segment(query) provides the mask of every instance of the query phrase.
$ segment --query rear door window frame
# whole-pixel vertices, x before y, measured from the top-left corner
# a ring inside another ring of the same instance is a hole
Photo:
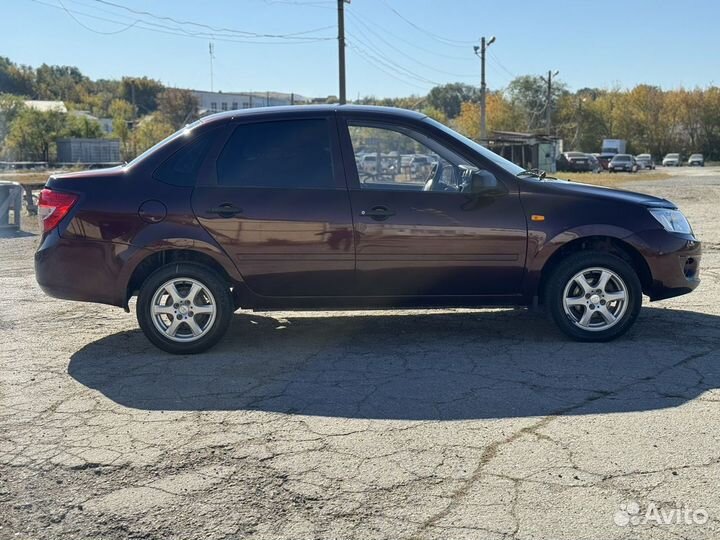
[[[260,116],[246,119],[232,119],[225,128],[221,144],[215,146],[212,152],[208,152],[206,159],[201,168],[202,173],[196,186],[212,187],[228,189],[294,189],[311,190],[334,189],[347,191],[348,187],[339,141],[336,116],[332,114],[314,114],[269,118]],[[231,139],[232,135],[239,126],[243,125],[279,122],[291,122],[305,120],[323,120],[327,122],[331,149],[330,153],[333,170],[333,187],[304,187],[300,185],[283,188],[275,186],[246,186],[223,184],[218,183],[217,161]]]

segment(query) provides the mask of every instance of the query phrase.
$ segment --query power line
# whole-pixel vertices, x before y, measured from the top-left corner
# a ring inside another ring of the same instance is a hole
[[[62,8],[67,14],[71,18],[79,25],[87,30],[91,31],[98,34],[107,35],[112,35],[121,33],[128,30],[136,25],[141,21],[137,20],[118,30],[106,32],[97,30],[90,27],[86,25],[77,18],[73,14],[70,10],[68,10],[61,0],[57,0]]]
[[[222,27],[217,27],[210,25],[193,21],[183,20],[164,15],[160,15],[142,10],[138,10],[107,0],[93,0],[97,3],[119,8],[137,15],[141,15],[153,18],[158,20],[172,22],[179,25],[188,25],[207,29],[213,32],[237,34],[243,35],[249,37],[276,38],[280,39],[293,37],[299,39],[296,37],[303,34],[312,33],[334,27],[327,26],[299,32],[284,34],[267,34]]]
[[[387,1],[382,0],[383,4],[389,9],[398,17],[409,25],[422,33],[426,36],[428,36],[447,45],[456,46],[463,46],[476,43],[476,40],[457,40],[446,38],[437,34],[435,34],[419,26],[401,14],[396,9],[389,5]]]
[[[405,76],[423,83],[428,83],[432,85],[440,85],[441,83],[417,74],[411,70],[387,58],[387,55],[373,45],[360,39],[355,34],[347,33],[354,40],[367,48],[372,54],[376,55],[377,60],[390,68],[400,71]]]
[[[391,31],[376,23],[371,21],[371,24],[383,33],[386,37],[391,37],[420,51],[440,57],[453,60],[467,61],[467,57],[463,56],[449,55],[432,49],[419,46],[417,43],[405,39],[395,34],[395,32]],[[352,11],[348,11],[349,14],[360,22],[361,18],[353,13]]]
[[[512,78],[517,78],[517,75],[504,66],[503,64],[492,51],[491,52],[490,50],[489,55],[492,61],[501,69]]]
[[[402,83],[422,90],[426,91],[432,86],[426,85],[420,85],[409,81],[399,76],[389,69],[383,67],[380,63],[375,61],[368,53],[361,48],[356,46],[351,41],[347,41],[347,46],[352,50],[358,53],[359,57],[363,59],[368,64]]]
[[[140,20],[135,25],[136,28],[163,34],[200,39],[205,40],[212,39],[218,41],[249,44],[270,45],[303,44],[332,40],[337,39],[333,37],[289,38],[277,41],[267,41],[267,38],[261,37],[235,37],[205,32],[192,32],[186,29]],[[75,15],[81,15],[92,19],[110,22],[116,24],[126,24],[113,19],[88,13],[83,11],[66,8],[64,11],[68,11]],[[42,0],[29,0],[33,2],[60,10],[64,10],[61,6],[49,3]],[[92,32],[95,29],[89,28]]]
[[[462,74],[443,70],[423,62],[417,59],[398,48],[388,41],[380,34],[376,32],[367,24],[357,16],[350,12],[349,12],[356,21],[369,32],[376,36],[381,41],[392,50],[416,64],[439,73],[455,77],[466,78],[475,77],[475,74]],[[366,40],[372,43],[372,39],[359,28],[355,29],[361,33]]]

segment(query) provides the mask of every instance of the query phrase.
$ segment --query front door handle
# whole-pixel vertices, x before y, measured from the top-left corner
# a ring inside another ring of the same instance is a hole
[[[207,213],[212,214],[216,214],[221,217],[228,218],[232,217],[238,214],[242,214],[243,210],[237,207],[230,203],[224,203],[216,207],[206,210]]]
[[[376,206],[369,210],[363,210],[360,214],[365,217],[369,217],[377,221],[384,221],[390,217],[395,215],[395,212],[383,206]]]

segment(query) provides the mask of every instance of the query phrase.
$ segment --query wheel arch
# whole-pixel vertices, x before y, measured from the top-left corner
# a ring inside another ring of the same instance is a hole
[[[232,287],[237,281],[220,262],[206,253],[191,249],[170,248],[152,252],[145,256],[134,268],[127,282],[123,307],[127,310],[129,299],[137,293],[145,280],[157,269],[170,263],[195,263],[210,268]]]
[[[548,259],[543,266],[540,275],[537,288],[537,294],[540,304],[544,302],[544,293],[548,277],[562,260],[572,254],[584,251],[595,251],[612,254],[626,261],[636,271],[644,293],[652,287],[652,275],[649,267],[643,256],[635,247],[621,239],[615,237],[603,235],[594,235],[574,239],[559,247]]]

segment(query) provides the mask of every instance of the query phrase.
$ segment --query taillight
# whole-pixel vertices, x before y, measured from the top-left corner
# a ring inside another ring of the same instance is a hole
[[[38,212],[43,228],[43,232],[46,233],[54,229],[70,210],[77,201],[79,197],[75,194],[54,191],[46,188],[41,191],[38,206]]]

